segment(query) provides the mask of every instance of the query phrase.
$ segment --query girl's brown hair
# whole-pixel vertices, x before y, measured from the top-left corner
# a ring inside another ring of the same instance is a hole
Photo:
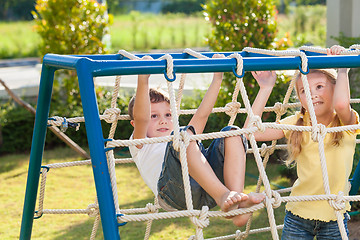
[[[288,142],[288,151],[289,155],[287,160],[284,163],[288,166],[294,163],[296,159],[302,150],[301,145],[303,132],[299,131],[291,131]],[[326,75],[328,80],[333,84],[336,84],[336,71],[331,69],[318,69],[320,70],[314,69],[316,70],[310,70],[309,74],[310,73],[322,73]],[[339,146],[341,141],[343,137],[343,132],[335,132],[331,133],[331,137],[332,141],[331,142],[333,146]],[[295,125],[298,126],[304,126],[304,118],[306,111],[305,107],[301,107],[300,116]],[[337,113],[329,126],[334,127],[340,126],[340,120]],[[301,75],[299,72],[294,75],[296,82],[300,79]],[[297,94],[299,89],[296,89]]]
[[[153,103],[157,103],[164,102],[164,101],[170,104],[170,99],[167,92],[166,92],[159,88],[159,89],[150,88],[149,91],[150,102]],[[128,113],[132,121],[134,119],[133,114],[133,110],[136,96],[134,95],[131,99],[128,106]]]

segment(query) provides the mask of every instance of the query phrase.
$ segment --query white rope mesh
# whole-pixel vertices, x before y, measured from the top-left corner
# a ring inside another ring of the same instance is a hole
[[[270,227],[259,229],[250,229],[252,218],[248,221],[245,232],[238,231],[233,235],[217,237],[212,239],[244,239],[250,234],[266,231],[270,231],[273,239],[279,239],[277,231],[284,226],[275,224],[274,209],[279,207],[281,203],[303,201],[321,201],[326,200],[334,210],[342,238],[347,239],[341,211],[345,208],[345,202],[354,201],[360,201],[360,196],[345,196],[341,191],[338,195],[331,194],[324,151],[324,140],[326,133],[354,130],[360,129],[360,125],[355,125],[327,128],[317,122],[311,99],[310,91],[306,75],[302,74],[301,78],[305,91],[312,126],[296,126],[273,123],[262,123],[260,117],[253,114],[242,77],[243,73],[243,61],[240,54],[234,53],[228,57],[236,59],[236,85],[232,96],[232,100],[223,107],[214,108],[212,113],[224,112],[230,117],[229,126],[234,123],[237,114],[242,113],[248,114],[250,121],[249,128],[225,132],[206,133],[195,135],[190,135],[186,132],[179,132],[178,115],[195,114],[196,109],[180,110],[181,101],[185,78],[185,74],[182,75],[177,98],[175,96],[175,91],[172,82],[167,81],[174,127],[174,135],[164,137],[129,140],[114,140],[106,142],[106,147],[110,148],[152,143],[172,141],[175,149],[180,152],[180,158],[182,169],[187,210],[170,212],[159,212],[160,207],[156,197],[154,204],[148,203],[145,208],[119,209],[115,169],[115,164],[133,162],[131,158],[116,159],[113,150],[107,152],[108,163],[116,212],[123,215],[117,218],[119,222],[142,221],[147,221],[147,225],[144,239],[149,239],[153,220],[183,217],[189,217],[196,227],[196,234],[188,239],[203,239],[203,229],[209,225],[210,217],[227,217],[250,213],[266,208]],[[193,209],[187,162],[186,151],[189,142],[248,134],[251,147],[247,153],[253,153],[259,172],[259,177],[256,192],[260,192],[260,187],[264,187],[265,200],[261,203],[248,208],[241,208],[227,212],[217,211],[210,211],[206,206],[200,210]],[[277,144],[275,140],[269,145],[263,144],[259,148],[253,133],[264,130],[267,128],[310,132],[313,140],[318,142],[322,175],[325,195],[295,196],[281,196],[282,193],[289,192],[291,188],[276,190],[272,190],[265,169],[270,155],[277,149],[286,149],[286,145]],[[49,164],[42,169],[38,208],[36,216],[40,217],[43,214],[86,214],[95,218],[90,239],[95,239],[100,219],[99,209],[97,199],[85,209],[44,209],[45,186],[48,170],[52,168],[60,168],[76,166],[91,165],[91,160]],[[122,115],[116,104],[120,87],[120,77],[116,77],[110,108],[106,109],[100,119],[111,124],[109,138],[113,140],[118,120],[129,120],[129,115]],[[301,71],[306,72],[308,68],[306,54],[302,51],[309,51],[326,54],[326,49],[310,47],[302,47],[298,50],[284,51],[265,50],[254,48],[244,48],[243,51],[275,56],[292,56],[301,58]],[[289,108],[298,108],[300,103],[288,103],[295,83],[294,79],[290,83],[282,103],[277,103],[272,107],[266,107],[264,112],[275,112],[277,121],[279,121]],[[47,124],[60,127],[64,121],[71,123],[85,122],[83,117],[68,118],[58,117],[52,117]],[[166,69],[165,73],[168,79],[175,79],[174,66],[171,55],[166,54],[160,58],[166,60]],[[354,45],[341,54],[345,55],[360,55],[359,45]],[[191,49],[185,49],[184,52],[198,59],[209,58]],[[119,54],[132,60],[139,60],[140,58],[121,49]],[[243,109],[237,100],[239,92],[245,105]],[[360,99],[352,99],[350,103],[360,103]]]

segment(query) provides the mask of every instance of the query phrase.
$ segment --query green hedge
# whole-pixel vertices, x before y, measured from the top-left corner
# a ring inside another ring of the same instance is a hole
[[[2,131],[3,142],[0,146],[0,155],[10,153],[29,152],[31,148],[32,136],[35,116],[21,107],[10,102],[2,105],[0,108],[1,119],[0,120],[0,128]],[[204,132],[214,132],[218,131],[223,127],[227,125],[229,118],[225,113],[219,113],[215,114],[211,114]],[[86,148],[88,147],[86,132],[85,123],[81,123],[78,132],[73,128],[69,128],[65,133],[75,142],[80,146]],[[80,110],[81,106],[77,105],[79,109],[75,109],[71,112],[63,105],[58,105],[54,102],[51,106],[56,108],[51,110],[50,116],[59,116],[68,118],[82,115]],[[196,109],[199,105],[204,94],[204,91],[196,91],[194,96],[184,96],[182,100],[182,109]],[[133,129],[128,120],[124,121],[118,121],[117,127],[114,139],[129,139]],[[65,144],[59,139],[48,129],[46,137],[45,148],[47,149],[59,146],[65,146]],[[99,91],[97,94],[101,96],[98,98],[99,112],[103,113],[106,108],[109,108],[111,95],[109,94],[101,94],[106,91]],[[118,101],[118,105],[123,115],[127,113],[127,105],[130,98],[129,94],[121,93]],[[105,140],[108,136],[111,125],[102,120],[102,128]],[[192,115],[181,115],[178,122],[182,126],[187,125]],[[239,116],[236,124],[242,126],[243,122]],[[205,146],[211,141],[204,141]],[[229,97],[228,101],[232,101]]]
[[[0,154],[27,152],[29,152],[31,148],[33,129],[35,116],[21,107],[12,106],[12,107],[2,111],[3,112],[0,123],[2,135],[2,143],[0,146]],[[80,128],[77,132],[74,128],[70,128],[64,133],[80,146],[87,148],[87,141],[85,124],[81,122]],[[120,121],[119,120],[115,138],[118,139],[126,139],[131,135],[132,127],[128,121]],[[51,148],[59,146],[65,146],[65,143],[60,140],[55,134],[49,130],[47,131],[45,148]],[[111,125],[102,120],[102,127],[104,135],[106,139]]]

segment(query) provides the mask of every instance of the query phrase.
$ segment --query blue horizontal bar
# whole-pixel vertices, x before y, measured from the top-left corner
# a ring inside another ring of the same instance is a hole
[[[48,54],[44,57],[43,64],[60,69],[62,68],[69,69],[76,69],[77,62],[81,59],[82,61],[86,59],[89,63],[89,71],[95,76],[127,75],[140,74],[163,74],[166,69],[166,60],[155,59],[165,54],[149,54],[155,60],[119,60],[120,54],[104,55],[94,55],[72,56]],[[174,73],[181,73],[217,72],[232,72],[236,65],[236,59],[232,58],[198,59],[191,57],[188,54],[182,53],[173,54]],[[242,52],[241,55],[247,55],[247,57],[243,57],[243,68],[247,71],[282,70],[293,70],[298,69],[301,64],[301,57],[281,57],[267,56],[259,54],[251,54]],[[328,68],[355,68],[360,67],[360,56],[348,55],[339,55],[335,56],[317,55],[307,56],[309,69]],[[216,53],[203,53],[210,56]],[[229,52],[225,55],[230,56]]]

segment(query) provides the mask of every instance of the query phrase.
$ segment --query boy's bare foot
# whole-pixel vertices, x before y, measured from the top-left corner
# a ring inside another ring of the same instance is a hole
[[[239,207],[239,203],[243,201],[247,201],[248,199],[248,195],[243,193],[239,193],[234,191],[228,191],[230,192],[226,192],[223,196],[220,203],[218,205],[220,206],[221,210],[225,212],[236,209]]]
[[[241,201],[238,205],[239,208],[247,208],[260,203],[265,199],[265,195],[261,193],[249,193],[248,195],[248,199],[244,201]],[[244,226],[247,222],[251,215],[251,213],[247,213],[249,214],[244,214],[235,216],[232,218],[233,224],[239,227]]]

